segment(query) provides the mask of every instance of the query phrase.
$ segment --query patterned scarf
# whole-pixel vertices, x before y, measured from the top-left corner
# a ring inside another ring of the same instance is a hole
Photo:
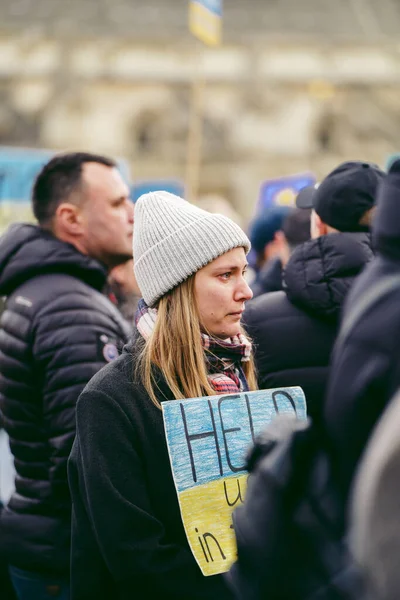
[[[252,348],[251,344],[247,338],[242,334],[223,340],[215,339],[203,333],[201,334],[202,344],[205,352],[208,370],[208,379],[211,386],[218,394],[235,393],[249,390],[248,385],[241,363],[249,361],[251,356]],[[136,327],[144,339],[147,340],[153,331],[157,317],[157,309],[148,307],[142,298],[139,302],[135,318]]]

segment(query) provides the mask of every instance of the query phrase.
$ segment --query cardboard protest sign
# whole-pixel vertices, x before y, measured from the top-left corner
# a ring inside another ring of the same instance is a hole
[[[298,387],[285,388],[164,402],[162,405],[165,431],[175,485],[177,490],[183,523],[192,552],[204,575],[212,575],[227,571],[236,558],[236,546],[232,523],[232,512],[238,504],[243,502],[247,480],[247,473],[245,469],[245,455],[257,435],[278,414],[287,413],[296,415],[300,419],[306,419],[306,404],[303,390]]]

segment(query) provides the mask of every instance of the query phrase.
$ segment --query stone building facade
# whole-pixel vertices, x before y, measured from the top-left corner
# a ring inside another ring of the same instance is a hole
[[[396,1],[382,0],[379,16],[371,12],[374,2],[350,2],[329,3],[323,0],[294,1],[226,0],[225,43],[220,49],[204,48],[188,35],[186,23],[187,3],[179,0],[119,1],[91,0],[62,2],[58,0],[0,0],[3,17],[0,29],[0,144],[56,149],[85,149],[124,157],[130,162],[133,179],[164,178],[186,179],[189,128],[191,113],[193,82],[201,82],[198,99],[202,117],[202,145],[198,195],[215,194],[228,198],[246,221],[252,214],[262,180],[310,170],[319,178],[340,161],[350,159],[372,160],[384,166],[387,155],[400,149],[400,56],[396,37],[400,20]]]

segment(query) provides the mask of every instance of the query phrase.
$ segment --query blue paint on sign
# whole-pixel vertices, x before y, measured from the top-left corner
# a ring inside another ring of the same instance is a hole
[[[175,481],[178,493],[193,487],[203,485],[218,479],[235,475],[245,474],[245,454],[263,428],[270,423],[277,414],[287,413],[295,415],[300,419],[306,419],[306,403],[303,391],[298,387],[285,388],[192,399],[168,401],[162,404],[164,423]]]

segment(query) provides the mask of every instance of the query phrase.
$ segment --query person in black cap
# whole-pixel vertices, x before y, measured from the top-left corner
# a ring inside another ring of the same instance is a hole
[[[330,354],[337,332],[342,304],[355,278],[373,257],[369,227],[373,216],[378,187],[386,174],[375,165],[362,162],[346,162],[337,167],[317,186],[301,190],[296,201],[298,208],[311,209],[311,239],[296,248],[290,258],[283,275],[283,291],[263,295],[250,303],[246,309],[244,319],[248,333],[253,339],[256,349],[256,361],[260,389],[300,385],[305,392],[309,413],[315,420],[319,418],[327,381]]]
[[[368,232],[375,207],[376,182],[381,180],[384,174],[377,165],[363,162],[345,162],[332,171],[320,184],[303,188],[296,198],[296,207],[306,209],[312,209],[311,224],[311,236],[315,238],[334,231],[345,232]]]

